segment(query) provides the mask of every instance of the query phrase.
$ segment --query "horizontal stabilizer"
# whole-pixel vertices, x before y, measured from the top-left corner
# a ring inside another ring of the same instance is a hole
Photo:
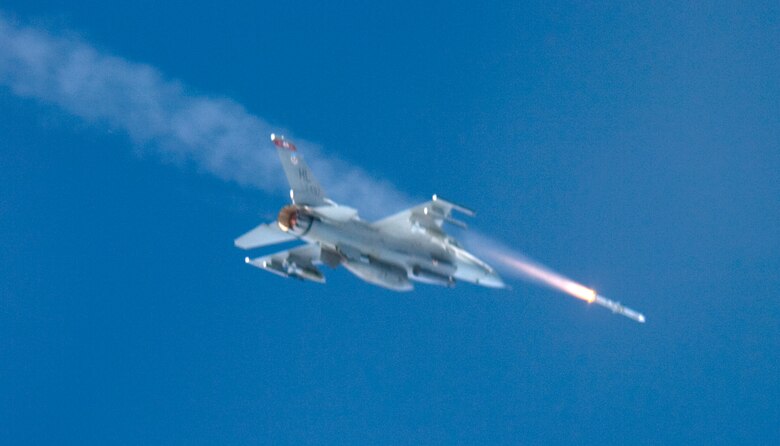
[[[235,246],[244,249],[251,249],[285,242],[296,239],[295,237],[281,231],[275,223],[270,224],[262,224],[234,240]]]

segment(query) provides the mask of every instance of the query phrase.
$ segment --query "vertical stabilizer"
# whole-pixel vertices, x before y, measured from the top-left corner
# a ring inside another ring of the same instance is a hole
[[[321,187],[317,181],[303,158],[297,150],[296,146],[282,136],[271,134],[271,139],[276,147],[286,176],[291,188],[291,198],[294,204],[298,204],[312,206],[323,206],[329,204]]]

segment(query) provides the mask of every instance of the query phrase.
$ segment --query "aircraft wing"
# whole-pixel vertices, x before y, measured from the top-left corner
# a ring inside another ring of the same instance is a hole
[[[235,246],[244,249],[251,249],[280,243],[296,239],[295,237],[284,232],[279,229],[276,223],[262,224],[258,226],[234,240]]]
[[[439,198],[435,194],[431,200],[372,223],[373,226],[381,231],[393,233],[408,233],[417,230],[422,230],[436,234],[443,234],[442,226],[445,222],[453,224],[458,227],[465,228],[466,224],[451,217],[454,210],[469,216],[475,216],[474,211]]]
[[[308,205],[312,207],[330,205],[333,203],[326,199],[324,192],[312,173],[302,156],[297,151],[297,149],[292,142],[285,140],[283,136],[278,136],[272,133],[271,138],[277,150],[282,166],[291,188],[290,196],[294,204]]]
[[[320,262],[321,249],[319,245],[313,244],[308,244],[300,247],[253,259],[245,258],[247,263],[283,277],[292,277],[304,280],[308,280],[320,283],[324,283],[325,279],[322,273],[314,264]]]

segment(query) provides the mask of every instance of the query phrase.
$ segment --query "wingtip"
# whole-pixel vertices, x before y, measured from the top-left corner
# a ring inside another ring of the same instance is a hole
[[[445,204],[451,206],[455,210],[467,216],[472,217],[476,216],[476,211],[469,208],[452,202],[448,200],[442,199],[436,194],[433,194],[432,201],[437,202],[435,201],[440,201]]]

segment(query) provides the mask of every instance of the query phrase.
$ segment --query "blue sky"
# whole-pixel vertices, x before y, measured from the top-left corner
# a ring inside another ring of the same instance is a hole
[[[780,7],[774,2],[592,6],[565,3],[458,5],[443,2],[341,5],[193,2],[184,9],[152,2],[73,5],[67,2],[5,2],[0,19],[0,313],[0,435],[14,444],[190,444],[194,443],[335,444],[572,444],[772,444],[780,441],[780,302],[780,146]],[[419,285],[414,293],[398,294],[369,286],[341,270],[327,271],[328,286],[287,281],[246,266],[231,239],[276,213],[287,197],[266,133],[276,129],[292,134],[337,199],[364,207],[373,215],[437,194],[478,210],[471,227],[647,314],[644,326],[551,290],[516,281],[503,293],[464,285],[451,290]],[[51,52],[41,56],[22,36],[31,33]],[[68,64],[77,53],[85,63]]]

